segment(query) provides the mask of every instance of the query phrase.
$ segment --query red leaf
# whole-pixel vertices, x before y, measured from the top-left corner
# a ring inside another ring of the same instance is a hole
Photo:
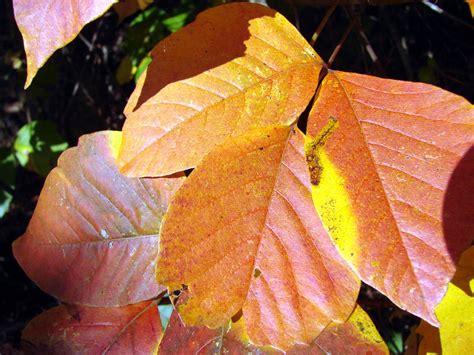
[[[120,132],[107,131],[84,136],[80,139],[78,147],[67,150],[59,157],[58,166],[49,175],[40,196],[36,209],[25,234],[13,244],[13,249],[16,258],[29,277],[45,291],[66,302],[97,306],[118,306],[137,302],[155,297],[164,288],[157,284],[154,276],[159,238],[158,234],[162,218],[171,197],[182,182],[183,178],[140,179],[123,177],[114,163],[121,136]]]
[[[144,302],[119,308],[93,308],[81,306],[61,305],[53,308],[43,313],[32,320],[23,331],[22,340],[29,343],[27,350],[32,353],[63,354],[124,354],[153,353],[157,348],[162,332],[159,313],[155,301],[150,302]]]

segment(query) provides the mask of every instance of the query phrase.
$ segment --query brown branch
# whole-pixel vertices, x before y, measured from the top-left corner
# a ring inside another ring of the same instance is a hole
[[[309,44],[310,44],[313,48],[315,44],[322,31],[326,25],[330,17],[338,5],[340,0],[336,0],[326,11],[326,12],[322,20],[315,31],[312,36]]]
[[[344,33],[339,42],[332,53],[327,63],[328,68],[330,68],[331,67],[347,38],[350,33],[357,22],[358,20],[357,18],[353,18],[350,24]]]

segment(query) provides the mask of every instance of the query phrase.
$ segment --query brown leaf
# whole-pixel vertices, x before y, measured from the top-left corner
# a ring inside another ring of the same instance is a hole
[[[157,284],[154,276],[159,238],[158,234],[162,218],[171,197],[181,184],[184,178],[138,179],[122,177],[114,163],[121,138],[120,132],[104,131],[81,137],[78,147],[67,150],[59,157],[58,166],[49,175],[46,181],[33,216],[24,235],[14,243],[13,250],[16,258],[29,277],[45,291],[66,302],[97,306],[118,306],[153,298],[164,288]]]
[[[274,124],[291,124],[306,107],[315,90],[322,61],[299,33],[283,16],[268,8],[257,4],[233,3],[209,9],[201,13],[194,22],[160,42],[152,53],[153,60],[146,72],[141,78],[125,110],[127,118],[123,131],[124,138],[119,160],[122,172],[131,176],[162,176],[193,167],[215,146],[230,136],[237,136],[249,130]]]

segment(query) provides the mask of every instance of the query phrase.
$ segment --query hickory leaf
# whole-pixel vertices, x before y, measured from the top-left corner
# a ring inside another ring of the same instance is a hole
[[[196,166],[206,153],[229,136],[237,136],[252,129],[277,124],[292,124],[305,108],[315,89],[322,61],[295,28],[281,15],[266,7],[254,4],[236,3],[212,8],[201,13],[196,20],[159,43],[152,52],[152,62],[141,77],[125,109],[127,118],[123,131],[123,143],[119,158],[119,164],[122,172],[129,176],[162,176]]]
[[[213,328],[221,326],[241,308],[251,342],[259,346],[270,345],[285,350],[296,344],[310,344],[331,321],[342,322],[349,316],[354,306],[360,284],[335,249],[316,214],[311,199],[310,182],[304,156],[304,139],[302,133],[285,126],[273,126],[263,129],[255,130],[235,138],[231,137],[205,157],[202,162],[191,174],[176,194],[163,222],[157,270],[157,280],[171,291],[185,287],[176,307],[187,325],[206,325]]]
[[[26,88],[30,85],[37,72],[44,64],[51,55],[58,49],[64,46],[74,39],[85,25],[103,14],[108,8],[118,1],[116,0],[13,0],[14,13],[16,21],[23,37],[24,44],[27,60],[27,76],[25,87]]]
[[[463,98],[427,84],[404,82],[344,72],[330,72],[324,79],[308,120],[308,134],[315,137],[312,146],[308,144],[314,203],[323,222],[342,255],[348,260],[362,280],[381,291],[399,306],[435,325],[439,324],[434,314],[434,307],[440,302],[453,275],[460,253],[468,247],[474,234],[474,202],[469,174],[465,174],[451,190],[448,185],[454,176],[453,172],[474,141],[474,107]]]
[[[159,238],[158,234],[162,218],[167,208],[170,198],[182,183],[183,178],[141,179],[124,177],[119,172],[115,162],[121,139],[121,132],[105,131],[81,137],[78,146],[67,150],[60,156],[57,167],[48,175],[33,216],[24,235],[13,244],[15,258],[31,279],[47,292],[66,302],[95,306],[119,306],[137,302],[155,297],[164,288],[155,282],[155,269]]]
[[[147,301],[142,303],[116,308],[94,308],[82,306],[62,305],[53,308],[41,314],[32,320],[23,331],[22,340],[27,344],[24,349],[27,353],[62,354],[113,354],[152,353],[158,345],[162,332],[159,313],[155,301]]]

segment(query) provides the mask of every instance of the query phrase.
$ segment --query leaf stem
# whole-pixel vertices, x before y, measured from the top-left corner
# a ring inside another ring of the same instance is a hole
[[[336,0],[326,11],[324,16],[322,20],[319,24],[316,30],[313,34],[309,43],[313,49],[317,40],[327,23],[330,17],[338,5],[340,1],[341,0]]]
[[[350,24],[344,33],[342,37],[332,53],[327,63],[328,68],[330,68],[336,58],[347,38],[350,33],[358,20],[357,18],[353,18]]]

